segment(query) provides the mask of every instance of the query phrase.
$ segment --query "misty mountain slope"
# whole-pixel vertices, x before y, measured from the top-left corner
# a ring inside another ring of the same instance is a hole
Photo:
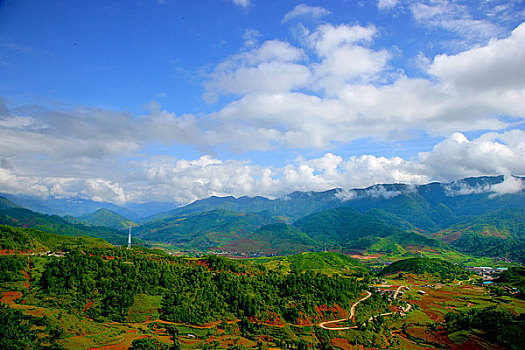
[[[23,195],[16,195],[4,193],[0,195],[22,207],[38,212],[50,215],[69,216],[77,217],[90,214],[99,209],[107,209],[134,221],[139,221],[146,217],[162,212],[165,212],[177,206],[172,203],[153,202],[145,203],[129,203],[121,205],[117,205],[107,202],[101,202],[78,198],[59,198],[49,197],[44,199],[38,197]]]
[[[336,189],[323,192],[293,192],[283,197],[272,200],[264,197],[247,197],[245,196],[237,198],[231,196],[225,197],[219,197],[213,196],[209,198],[198,200],[188,205],[155,215],[145,219],[144,221],[155,221],[161,219],[179,217],[212,210],[223,210],[252,213],[263,213],[269,216],[283,216],[291,222],[312,213],[322,210],[336,207],[341,205],[341,201],[335,197]]]
[[[22,207],[6,198],[2,196],[0,196],[0,210],[6,210],[16,208],[22,208]]]

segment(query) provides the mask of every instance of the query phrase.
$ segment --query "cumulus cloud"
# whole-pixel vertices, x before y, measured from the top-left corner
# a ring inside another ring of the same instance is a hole
[[[0,168],[0,192],[29,195],[44,198],[52,197],[57,198],[85,198],[100,202],[105,201],[121,204],[127,202],[129,198],[127,198],[121,186],[108,180],[97,178],[84,179],[76,177],[55,177],[51,176],[47,177],[37,176],[17,175],[14,170],[5,168]]]
[[[478,92],[487,91],[491,92],[515,90],[520,94],[516,97],[523,100],[525,86],[523,77],[525,76],[525,22],[513,30],[508,38],[490,41],[486,46],[476,48],[454,55],[443,54],[436,56],[429,69],[430,73],[456,89],[466,89]],[[523,104],[518,104],[517,108],[523,110]]]
[[[439,175],[442,179],[449,180],[471,176],[506,174],[525,174],[525,132],[521,130],[514,130],[509,132],[499,133],[486,133],[476,139],[468,140],[462,133],[457,133],[436,145],[431,152],[423,152],[419,154],[419,160],[427,169],[431,169],[434,174]]]
[[[0,104],[0,191],[48,196],[81,197],[115,202],[161,200],[185,203],[212,195],[260,195],[278,197],[293,191],[320,191],[335,188],[360,188],[383,183],[420,184],[435,180],[448,181],[470,176],[507,174],[504,184],[490,188],[491,193],[504,193],[520,188],[520,183],[509,175],[525,174],[525,132],[517,128],[525,117],[525,24],[520,25],[505,38],[495,29],[467,16],[461,7],[452,7],[455,26],[463,20],[474,34],[464,34],[480,40],[478,45],[453,54],[439,54],[434,57],[419,56],[427,75],[412,77],[390,65],[394,54],[375,41],[382,33],[374,25],[344,24],[326,24],[304,29],[294,43],[282,40],[266,40],[256,31],[246,31],[242,49],[210,68],[204,86],[208,103],[219,102],[214,113],[176,115],[152,102],[147,113],[137,116],[129,113],[82,107],[71,110],[53,110],[32,106],[10,109]],[[342,157],[333,150],[362,139],[388,143],[409,138],[412,133],[436,136],[441,140],[431,151],[422,152],[410,159],[372,155]],[[257,162],[223,158],[214,154],[216,149],[238,152],[288,150],[290,154],[324,154],[312,158],[298,157],[285,165],[261,166]],[[427,3],[407,2],[409,10],[425,25],[445,27],[447,22],[448,1]],[[190,146],[208,155],[185,159],[162,156],[181,145]],[[296,7],[285,22],[303,15],[318,17],[326,13],[321,8],[304,5]],[[377,187],[369,196],[393,196],[397,193]],[[453,188],[459,194],[490,191],[484,188]],[[382,0],[377,3],[383,8],[393,8],[403,2]],[[346,189],[337,193],[342,200],[355,195]],[[156,147],[156,157],[148,156],[148,147]],[[239,6],[250,6],[250,1],[236,1]],[[473,130],[478,137],[466,137]]]
[[[212,143],[227,144],[231,138],[222,136],[228,131],[237,135],[235,144],[230,146],[235,150],[266,150],[280,147],[324,149],[338,143],[345,143],[364,137],[369,137],[380,140],[403,140],[414,130],[423,130],[431,135],[444,137],[455,131],[502,130],[513,125],[509,119],[501,119],[501,114],[523,120],[525,107],[525,74],[518,74],[525,70],[523,25],[519,26],[506,38],[492,40],[487,44],[452,55],[443,54],[427,60],[426,67],[430,78],[412,78],[401,72],[393,72],[388,64],[392,56],[387,50],[373,47],[373,42],[378,33],[374,26],[324,24],[303,34],[300,47],[287,42],[270,40],[231,57],[215,67],[206,83],[207,93],[218,98],[223,95],[233,94],[237,97],[211,116],[219,125],[208,134]]]
[[[22,193],[46,197],[78,197],[101,201],[110,201],[116,203],[149,201],[153,200],[186,203],[213,195],[256,196],[281,197],[294,191],[322,191],[335,188],[343,188],[335,195],[342,200],[350,200],[359,196],[391,198],[401,194],[401,190],[377,186],[365,191],[351,191],[356,188],[365,188],[373,185],[390,183],[421,184],[433,181],[451,181],[462,177],[505,174],[525,174],[524,162],[525,156],[525,131],[515,131],[500,133],[487,133],[470,140],[461,134],[455,134],[436,145],[432,151],[419,154],[416,160],[408,160],[398,157],[379,157],[372,155],[354,156],[347,158],[331,153],[308,159],[301,156],[284,166],[264,166],[248,161],[228,159],[222,160],[216,157],[202,156],[195,159],[179,159],[169,156],[156,156],[127,162],[122,169],[109,166],[98,168],[92,173],[83,168],[82,173],[66,174],[76,169],[73,163],[59,176],[35,175],[26,162],[20,163],[2,160],[0,171],[0,192]],[[447,189],[449,195],[462,195],[476,193],[505,194],[523,190],[523,180],[507,175],[504,182],[499,185],[470,187],[459,182]],[[48,160],[46,165],[60,169],[58,159],[54,162]]]
[[[304,84],[309,76],[309,69],[297,63],[305,56],[302,50],[293,46],[286,42],[275,40],[270,40],[257,47],[229,58],[217,66],[210,75],[210,79],[205,85],[208,91],[208,95],[233,94],[250,94],[256,92],[275,92],[288,91]]]
[[[303,3],[298,5],[292,10],[285,15],[280,23],[285,23],[291,20],[299,18],[312,18],[316,19],[327,15],[331,13],[330,11],[322,7],[318,6],[310,6]]]

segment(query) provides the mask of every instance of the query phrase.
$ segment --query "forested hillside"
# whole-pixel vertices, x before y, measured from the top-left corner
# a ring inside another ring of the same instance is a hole
[[[276,322],[280,319],[289,322],[296,322],[299,315],[317,316],[316,305],[347,305],[365,286],[353,279],[312,273],[293,273],[284,275],[257,265],[243,263],[214,256],[201,259],[174,258],[164,254],[147,251],[129,251],[120,249],[84,250],[75,250],[61,259],[55,259],[49,262],[38,283],[42,291],[45,305],[62,307],[97,320],[125,321],[136,296],[141,294],[162,296],[162,319],[169,321],[202,324],[219,320],[232,320],[246,317],[268,322]]]
[[[100,248],[112,246],[102,239],[84,236],[76,237],[65,236],[28,228],[22,228],[0,225],[0,249],[12,251],[39,252],[66,250],[77,247]]]
[[[386,267],[378,273],[379,277],[384,275],[407,272],[420,275],[423,274],[431,274],[436,275],[442,278],[463,280],[469,277],[470,273],[463,268],[457,265],[455,265],[442,259],[434,258],[409,258],[411,259],[400,260],[393,263]]]
[[[188,247],[199,247],[203,248],[216,247],[229,244],[241,238],[246,238],[263,226],[275,222],[275,220],[264,216],[250,213],[240,213],[223,210],[214,210],[208,212],[147,223],[136,228],[133,232],[145,240],[166,242],[174,244],[179,244]]]
[[[94,226],[87,226],[81,223],[73,223],[61,217],[54,215],[46,215],[23,208],[4,198],[0,207],[0,224],[17,227],[34,228],[48,232],[71,236],[88,236],[102,238],[114,244],[124,244],[127,240],[127,233],[122,232],[117,230],[104,227]]]
[[[82,222],[89,225],[106,227],[119,230],[126,229],[136,224],[131,220],[108,209],[104,209],[102,208],[90,214],[79,217]]]

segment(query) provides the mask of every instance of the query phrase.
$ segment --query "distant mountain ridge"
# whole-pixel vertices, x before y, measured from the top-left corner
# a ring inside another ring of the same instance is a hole
[[[201,251],[223,250],[232,252],[282,254],[321,249],[325,247],[347,251],[389,252],[402,254],[422,248],[437,251],[455,249],[469,254],[488,255],[522,260],[525,249],[525,193],[522,185],[516,193],[504,194],[508,187],[504,181],[519,183],[520,179],[499,176],[461,179],[450,183],[433,183],[417,186],[398,184],[377,185],[362,189],[349,190],[337,189],[321,192],[294,192],[284,197],[272,200],[264,197],[212,197],[194,202],[188,205],[151,216],[149,221],[138,223],[133,230],[133,236],[148,241],[171,244],[181,249],[195,249]],[[22,207],[5,198],[0,198],[0,223],[21,227],[33,227],[56,233],[102,237],[113,243],[122,244],[127,238],[126,233],[102,227],[126,228],[132,223],[131,219],[109,209],[99,209],[79,218],[66,218],[38,213]]]
[[[448,183],[433,183],[416,186],[401,184],[374,185],[364,189],[345,190],[337,189],[321,192],[294,192],[282,198],[272,200],[262,197],[212,197],[196,201],[188,205],[155,215],[146,219],[148,221],[173,218],[218,209],[239,212],[256,213],[267,216],[280,216],[289,224],[310,214],[339,207],[350,207],[362,213],[366,213],[376,216],[386,223],[406,229],[408,228],[428,233],[433,233],[463,221],[473,215],[484,215],[496,210],[522,208],[525,204],[525,192],[522,190],[516,193],[496,196],[490,191],[491,187],[505,181],[503,176],[468,178]]]
[[[177,207],[175,203],[154,202],[144,203],[129,203],[121,205],[117,205],[107,202],[100,202],[78,198],[55,198],[51,197],[44,199],[37,197],[22,195],[16,195],[5,193],[0,193],[1,196],[22,207],[38,212],[50,215],[69,216],[76,217],[88,215],[100,209],[107,209],[134,221],[139,221],[160,212],[164,212]]]

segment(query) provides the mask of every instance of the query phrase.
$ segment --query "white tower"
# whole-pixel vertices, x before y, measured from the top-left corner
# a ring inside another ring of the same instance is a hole
[[[128,244],[127,249],[131,249],[131,231],[132,229],[130,225],[129,229],[128,240]]]

